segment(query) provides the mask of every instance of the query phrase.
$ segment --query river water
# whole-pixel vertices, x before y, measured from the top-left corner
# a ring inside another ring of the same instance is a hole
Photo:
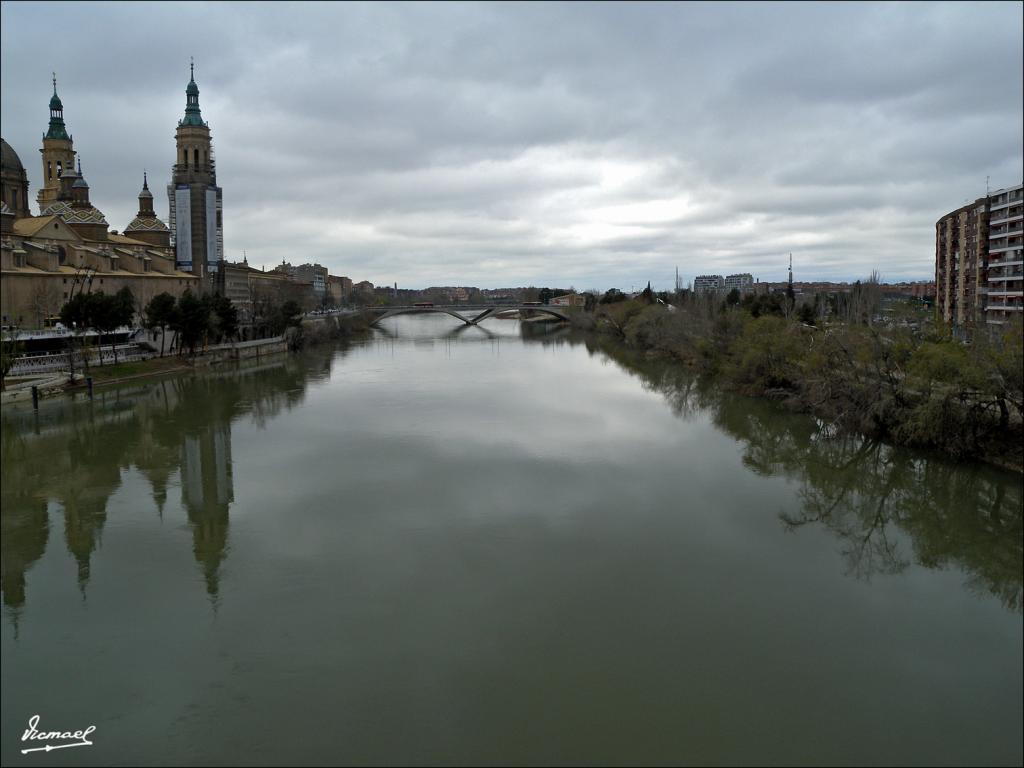
[[[554,329],[497,320],[459,331],[447,316],[389,319],[369,340],[214,371],[97,390],[95,401],[44,401],[38,415],[20,405],[2,411],[2,756],[4,765],[503,763],[920,764],[1020,765],[1022,761],[1022,488],[1020,476],[830,433],[813,419],[721,392],[681,370]],[[22,756],[22,734],[35,714],[41,731],[95,728],[90,745]]]

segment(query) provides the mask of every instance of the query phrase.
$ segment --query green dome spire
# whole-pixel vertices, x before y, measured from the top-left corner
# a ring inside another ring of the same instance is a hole
[[[179,125],[185,125],[206,126],[202,119],[199,104],[199,90],[194,78],[194,62],[190,62],[190,80],[186,88],[186,107],[184,120],[180,121]]]
[[[54,91],[49,104],[51,110],[62,110],[62,103],[57,93],[56,88],[56,77],[54,72],[53,75],[53,85]]]
[[[43,138],[54,139],[71,140],[66,131],[62,113],[63,109],[62,102],[57,94],[56,85],[56,77],[54,72],[53,77],[53,84],[54,92],[49,103],[50,115],[48,130]]]

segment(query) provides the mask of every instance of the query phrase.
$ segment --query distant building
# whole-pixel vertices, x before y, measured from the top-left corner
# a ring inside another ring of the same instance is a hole
[[[754,281],[753,276],[749,273],[741,273],[726,276],[724,283],[724,290],[728,292],[735,289],[744,294],[753,292],[754,288]]]
[[[327,268],[317,264],[311,264],[307,263],[294,268],[293,278],[297,283],[310,284],[314,295],[319,302],[323,302],[327,294],[327,290],[329,274]]]
[[[586,297],[575,293],[570,293],[555,297],[553,297],[548,304],[555,306],[578,307],[582,307],[586,305]]]
[[[351,293],[353,285],[351,278],[343,276],[328,275],[327,290],[328,295],[336,305],[343,303],[347,295]]]
[[[947,214],[936,222],[936,305],[939,316],[944,323],[958,327],[970,327],[982,322],[1001,325],[1013,313],[1021,313],[1024,282],[1022,270],[1022,184],[994,192]]]
[[[327,297],[328,275],[328,269],[318,264],[306,264],[294,266],[287,262],[283,262],[271,271],[280,275],[286,275],[297,289],[292,294],[302,307],[307,311],[322,305]]]
[[[694,278],[693,289],[695,293],[716,292],[722,291],[725,285],[725,279],[720,275],[701,275]]]
[[[275,271],[267,272],[255,269],[244,260],[239,263],[224,261],[218,275],[218,289],[235,305],[239,312],[239,322],[241,326],[251,325],[264,308],[281,304],[291,296],[293,283],[290,276]]]

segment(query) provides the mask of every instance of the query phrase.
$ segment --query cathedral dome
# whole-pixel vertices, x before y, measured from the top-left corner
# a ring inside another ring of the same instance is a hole
[[[11,173],[22,173],[24,168],[17,154],[9,144],[4,140],[0,138],[0,160],[4,174]]]

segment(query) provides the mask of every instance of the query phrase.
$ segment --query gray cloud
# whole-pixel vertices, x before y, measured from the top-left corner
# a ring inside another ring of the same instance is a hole
[[[34,193],[40,178],[37,149],[46,126],[50,69],[57,70],[65,114],[96,203],[118,230],[133,217],[143,167],[158,188],[167,183],[173,156],[173,130],[183,111],[188,55],[195,55],[202,110],[213,130],[219,181],[224,188],[227,256],[261,264],[317,260],[338,274],[410,286],[437,284],[574,284],[578,288],[670,283],[677,265],[683,275],[750,270],[763,279],[780,279],[791,250],[802,278],[856,278],[878,268],[887,279],[931,276],[934,222],[942,214],[983,193],[986,175],[995,187],[1019,183],[1023,173],[1021,5],[1016,3],[872,4],[581,4],[240,4],[42,4],[7,2],[2,30],[2,133],[26,163]],[[68,32],[53,37],[54,13]]]

